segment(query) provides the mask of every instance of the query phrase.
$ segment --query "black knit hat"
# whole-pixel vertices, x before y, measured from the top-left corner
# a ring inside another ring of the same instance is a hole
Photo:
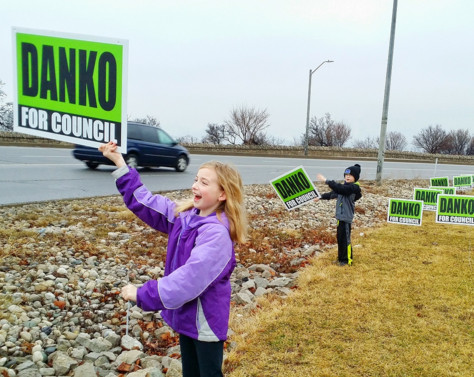
[[[347,174],[349,174],[353,176],[356,183],[359,179],[361,170],[361,166],[358,164],[353,165],[355,166],[351,166],[344,170],[344,176]]]

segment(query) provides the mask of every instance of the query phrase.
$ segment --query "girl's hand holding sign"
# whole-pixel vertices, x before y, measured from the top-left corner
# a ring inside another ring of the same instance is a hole
[[[121,167],[126,165],[126,163],[121,153],[117,151],[117,144],[113,141],[111,141],[106,144],[101,144],[99,148],[99,151],[103,153],[103,155],[115,163],[116,166],[120,168]]]

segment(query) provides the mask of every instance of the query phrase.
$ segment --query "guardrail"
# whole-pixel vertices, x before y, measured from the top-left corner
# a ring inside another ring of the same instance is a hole
[[[236,155],[259,156],[295,158],[305,158],[304,154],[304,150],[302,146],[264,146],[230,145],[194,144],[187,144],[182,144],[193,154]],[[468,165],[474,165],[474,156],[435,154],[429,154],[416,152],[402,151],[385,151],[385,160],[398,161],[435,162],[442,163]],[[308,154],[307,158],[330,159],[342,159],[377,160],[377,155],[378,151],[375,149],[365,149],[330,147],[314,147],[310,146],[308,149]],[[0,145],[20,145],[27,146],[73,148],[73,144],[50,139],[47,139],[19,133],[0,131]]]

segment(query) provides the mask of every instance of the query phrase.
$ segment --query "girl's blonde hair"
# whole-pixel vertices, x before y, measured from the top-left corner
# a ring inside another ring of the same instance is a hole
[[[218,179],[218,183],[221,188],[226,194],[226,198],[216,210],[218,217],[221,212],[225,213],[230,225],[230,234],[231,238],[234,242],[241,243],[245,242],[247,235],[247,217],[244,202],[243,186],[241,177],[239,173],[233,166],[216,161],[210,161],[201,165],[200,169],[205,168],[214,169]],[[176,210],[176,215],[194,207],[193,200],[191,199],[177,205]]]

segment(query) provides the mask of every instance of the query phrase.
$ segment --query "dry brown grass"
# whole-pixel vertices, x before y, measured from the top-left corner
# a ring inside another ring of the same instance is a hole
[[[355,248],[355,264],[351,267],[339,267],[332,264],[335,252],[323,254],[301,272],[298,289],[286,301],[275,297],[264,298],[259,303],[261,309],[252,314],[234,313],[231,322],[237,347],[231,351],[226,362],[226,375],[230,377],[257,376],[417,376],[471,376],[474,369],[474,323],[473,228],[468,226],[435,224],[433,212],[425,212],[422,227],[386,224],[379,229],[365,231],[365,237],[354,237],[359,246]]]

